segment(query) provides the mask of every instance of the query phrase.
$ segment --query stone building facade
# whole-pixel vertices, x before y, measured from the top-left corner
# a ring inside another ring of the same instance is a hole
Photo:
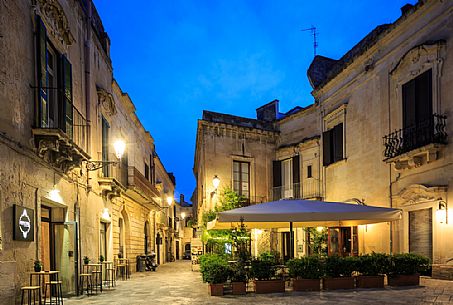
[[[114,79],[109,50],[110,42],[92,0],[21,0],[0,2],[0,99],[2,107],[0,114],[0,272],[2,280],[0,284],[0,304],[15,304],[21,287],[27,285],[34,260],[43,261],[45,270],[59,270],[64,295],[75,294],[83,256],[87,256],[93,261],[98,261],[100,254],[110,261],[119,256],[129,258],[131,271],[135,271],[135,256],[157,250],[159,245],[156,241],[163,218],[158,216],[167,210],[164,196],[173,196],[175,181],[170,178],[157,156],[153,139],[140,123],[131,100]],[[121,139],[126,145],[120,159],[116,154],[115,142]]]
[[[378,26],[342,57],[337,60],[317,55],[308,69],[308,78],[313,88],[314,104],[305,108],[296,107],[284,115],[276,111],[270,122],[259,115],[255,124],[247,129],[261,132],[256,126],[269,122],[273,141],[258,143],[253,159],[263,163],[259,166],[269,169],[257,175],[259,181],[267,183],[260,191],[270,199],[293,198],[318,199],[403,209],[402,220],[395,222],[353,227],[328,229],[329,254],[352,255],[373,252],[413,252],[428,256],[433,261],[433,275],[443,277],[452,276],[453,248],[445,240],[453,231],[451,206],[452,199],[452,168],[453,146],[449,143],[453,128],[450,117],[452,112],[453,51],[451,47],[453,40],[453,3],[449,1],[429,0],[403,6],[401,17],[393,23]],[[219,128],[222,123],[233,129],[244,120],[256,121],[242,118],[226,121],[221,113],[213,119],[204,115],[198,124],[196,154],[194,171],[197,179],[196,199],[198,218],[209,206],[209,195],[212,190],[211,178],[216,173],[224,183],[231,184],[231,160],[234,154],[230,148],[236,145],[225,141],[225,133]],[[295,246],[297,256],[306,253],[307,235],[298,230],[295,235]],[[281,233],[274,248],[285,253],[285,231]]]

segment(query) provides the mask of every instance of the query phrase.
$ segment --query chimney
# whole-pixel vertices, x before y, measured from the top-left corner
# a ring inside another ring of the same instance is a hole
[[[271,122],[275,121],[279,112],[279,100],[275,99],[277,100],[275,100],[260,107],[256,109],[257,119],[262,121]]]
[[[184,194],[180,194],[180,204],[181,206],[184,202]]]
[[[402,15],[406,15],[409,11],[413,9],[414,6],[411,4],[408,3],[406,4],[405,5],[401,7],[401,11]]]

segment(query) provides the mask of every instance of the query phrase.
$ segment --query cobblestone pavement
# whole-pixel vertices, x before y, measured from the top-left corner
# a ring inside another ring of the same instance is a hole
[[[65,300],[65,305],[86,304],[107,304],[111,305],[122,304],[242,304],[270,304],[274,305],[293,304],[430,304],[453,304],[453,281],[434,280],[429,278],[422,278],[420,287],[403,288],[367,289],[349,290],[330,292],[301,292],[297,293],[287,292],[283,294],[258,295],[251,293],[245,296],[209,297],[207,284],[202,283],[199,272],[192,272],[190,261],[180,261],[160,266],[156,272],[136,273],[132,275],[132,279],[125,281],[119,280],[115,289],[98,295],[75,297]]]

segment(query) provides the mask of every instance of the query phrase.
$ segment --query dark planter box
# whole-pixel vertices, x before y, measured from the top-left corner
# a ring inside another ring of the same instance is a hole
[[[357,277],[357,282],[356,280],[357,288],[384,288],[384,275],[371,276],[367,276],[361,275]]]
[[[245,295],[246,293],[246,283],[244,282],[232,282],[232,294],[235,295]]]
[[[320,279],[293,279],[292,284],[293,282],[293,291],[320,291]]]
[[[388,279],[388,285],[393,286],[418,286],[420,283],[420,276],[419,274],[416,274],[412,275],[397,275],[389,276]]]
[[[323,278],[323,289],[326,290],[348,289],[354,289],[354,278],[352,277],[341,277],[337,278]]]
[[[282,280],[268,280],[260,281],[256,280],[255,282],[254,280],[255,286],[255,292],[258,294],[270,293],[274,293],[285,292],[285,282]]]
[[[209,292],[211,296],[223,296],[224,286],[223,284],[209,284]]]

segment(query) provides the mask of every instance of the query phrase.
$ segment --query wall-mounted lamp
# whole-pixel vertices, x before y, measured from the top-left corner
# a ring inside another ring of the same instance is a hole
[[[88,172],[96,170],[104,167],[110,164],[114,164],[115,165],[119,163],[118,161],[86,161],[86,167]],[[113,144],[116,156],[120,161],[126,149],[126,144],[124,140],[120,139],[117,139]]]
[[[216,174],[213,178],[212,182],[214,187],[215,191],[217,190],[220,183],[220,179]]]
[[[173,201],[173,197],[169,196],[167,196],[166,200],[168,205],[171,206]]]
[[[184,220],[186,216],[185,212],[183,212],[180,214],[182,219]]]
[[[108,208],[104,208],[101,215],[101,220],[104,222],[111,222],[111,217],[109,211],[109,209]]]
[[[447,205],[445,201],[439,201],[438,206],[436,213],[437,220],[441,223],[447,223],[448,219],[447,218]]]
[[[63,200],[60,194],[60,190],[56,188],[56,186],[54,186],[54,187],[50,192],[49,190],[48,197],[49,199],[55,202],[62,203],[63,201]]]

